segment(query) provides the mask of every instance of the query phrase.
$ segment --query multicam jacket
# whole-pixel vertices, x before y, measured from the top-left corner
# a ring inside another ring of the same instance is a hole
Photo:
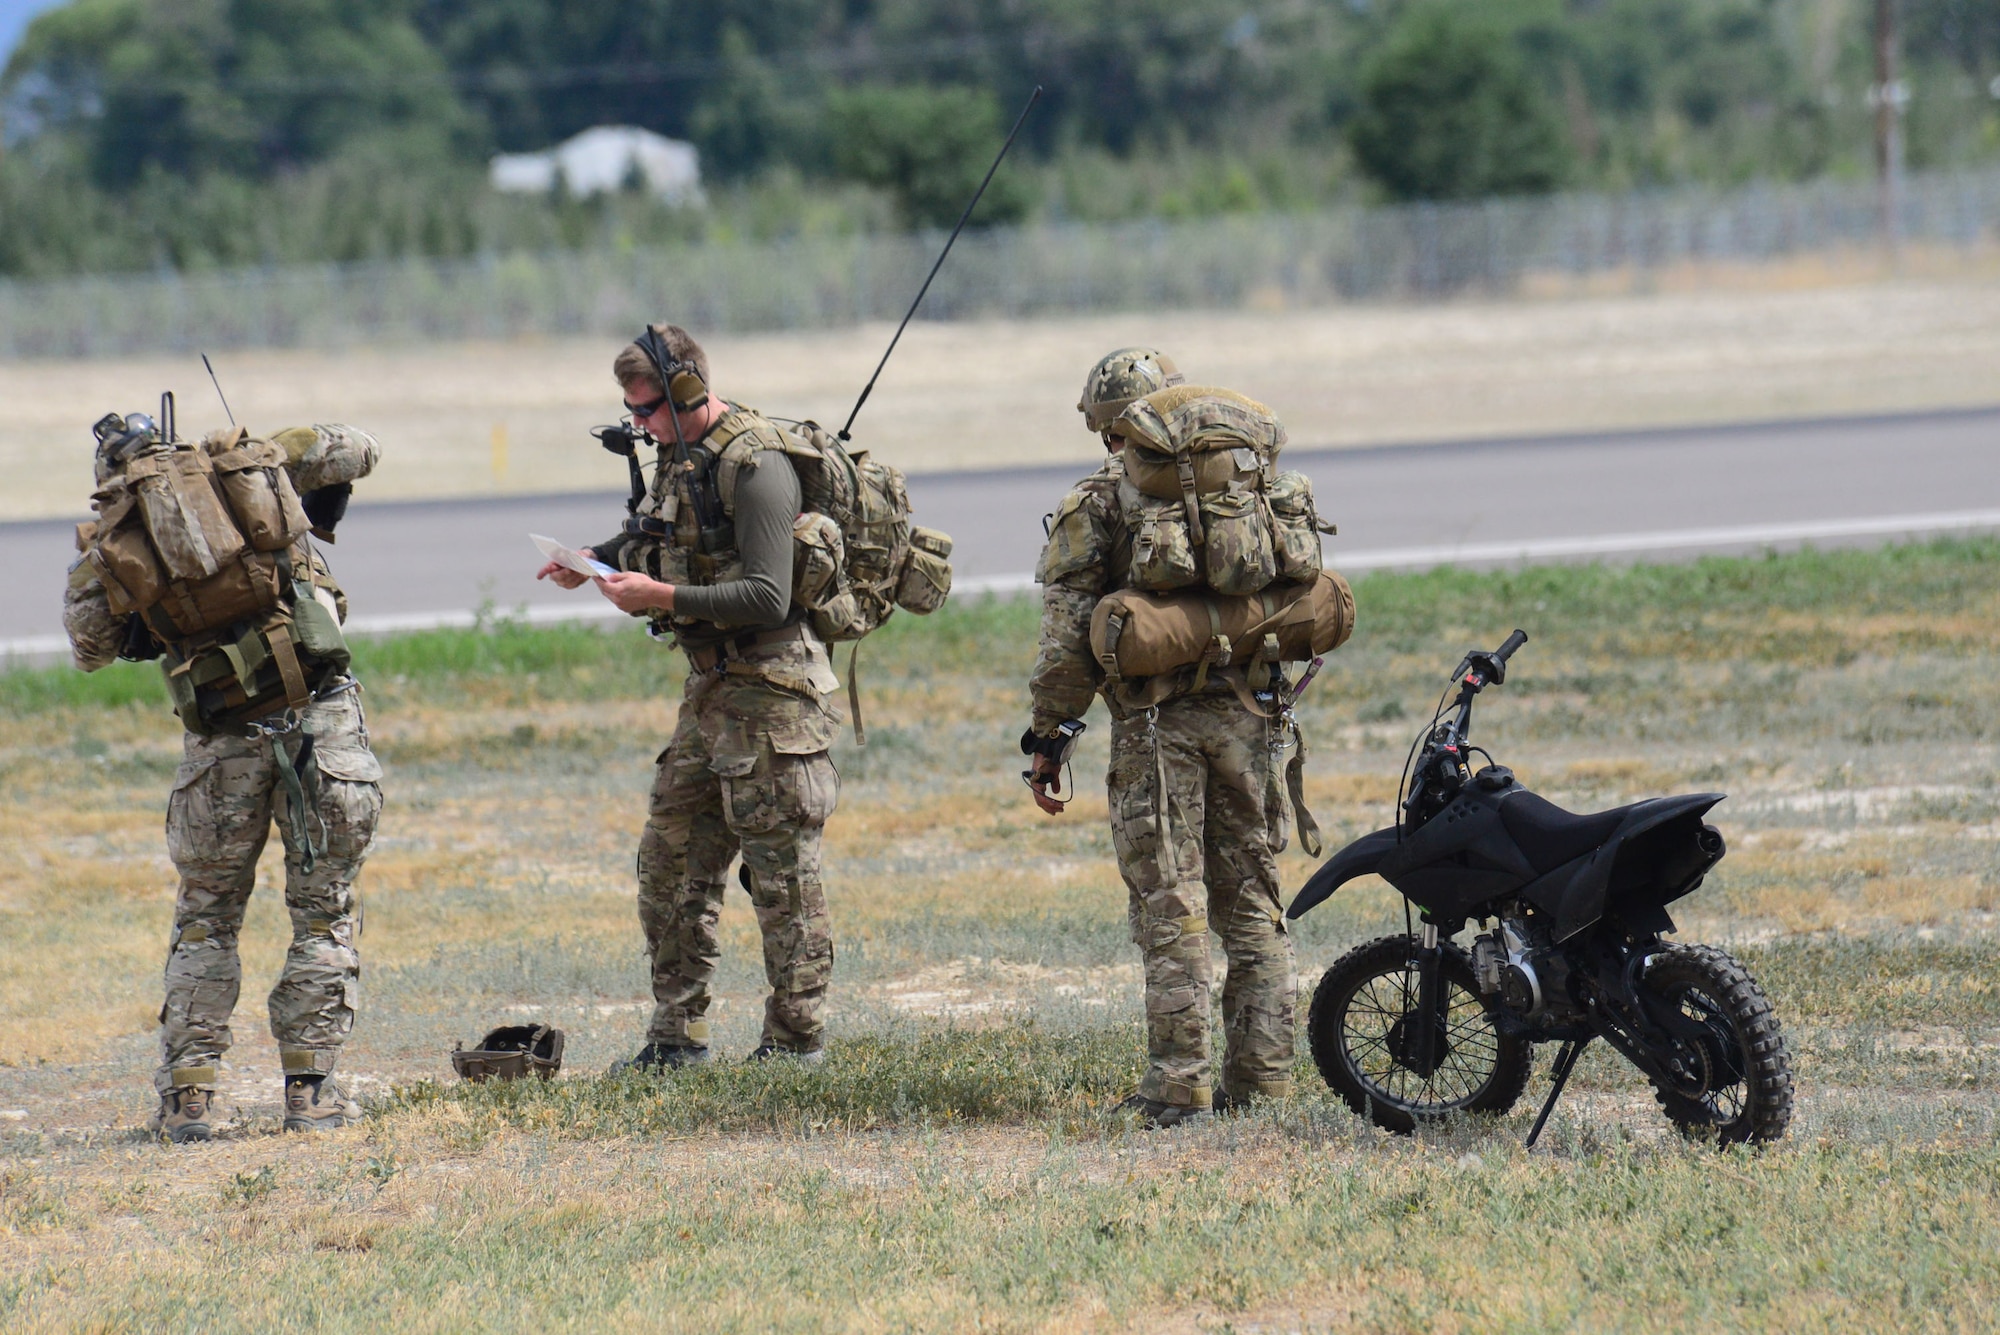
[[[1113,454],[1095,473],[1077,483],[1053,514],[1048,538],[1035,577],[1044,589],[1038,657],[1030,677],[1034,732],[1046,737],[1064,720],[1083,717],[1104,678],[1090,651],[1091,614],[1102,597],[1127,585],[1132,549],[1118,494],[1124,474],[1123,454]]]

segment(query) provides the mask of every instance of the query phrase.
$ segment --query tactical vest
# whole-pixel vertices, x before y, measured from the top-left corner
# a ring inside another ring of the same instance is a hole
[[[806,621],[826,643],[860,640],[900,608],[925,615],[943,605],[951,588],[950,537],[911,524],[907,487],[902,472],[861,452],[849,453],[838,439],[809,421],[784,431],[751,409],[734,405],[689,452],[685,465],[664,449],[649,493],[625,528],[636,539],[621,548],[620,565],[672,584],[709,585],[742,579],[743,567],[734,527],[737,482],[761,451],[781,452],[791,463],[801,487],[801,510],[793,526],[793,579],[787,624]],[[656,632],[669,630],[693,648],[745,629],[662,612],[652,617]]]
[[[112,469],[92,498],[99,518],[78,527],[78,545],[116,615],[135,616],[162,649],[162,667],[177,714],[189,730],[202,733],[246,731],[246,725],[282,710],[301,708],[350,662],[328,580],[321,580],[304,541],[310,525],[286,469],[283,447],[250,438],[240,429],[212,434],[200,443],[154,441]]]

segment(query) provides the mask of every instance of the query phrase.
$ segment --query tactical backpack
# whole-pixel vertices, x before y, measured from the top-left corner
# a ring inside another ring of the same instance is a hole
[[[898,608],[925,616],[943,606],[951,587],[951,537],[939,531],[913,525],[905,475],[899,469],[872,458],[866,450],[850,452],[838,437],[807,420],[786,429],[787,450],[801,484],[802,513],[795,528],[794,597],[812,616],[815,631],[828,643],[859,640],[887,621]]]
[[[212,433],[198,444],[176,439],[170,426],[136,440],[126,452],[109,452],[93,502],[98,518],[78,527],[77,545],[104,588],[111,612],[135,617],[162,649],[162,667],[177,714],[191,732],[243,731],[244,725],[286,708],[300,709],[350,661],[335,612],[315,585],[310,557],[302,542],[311,525],[285,467],[286,451],[279,445],[248,438],[242,428]]]
[[[1285,442],[1284,430],[1269,408],[1230,390],[1176,385],[1128,404],[1110,430],[1126,439],[1119,505],[1133,541],[1131,579],[1135,588],[1164,592],[1201,585],[1222,595],[1250,595],[1275,582],[1310,582],[1322,569],[1320,533],[1334,531],[1318,521],[1309,478],[1298,472],[1278,473],[1275,464]]]
[[[858,641],[885,622],[899,608],[926,615],[944,604],[951,586],[951,538],[940,532],[913,526],[904,474],[860,451],[850,453],[837,438],[810,421],[774,428],[801,486],[801,510],[795,522],[792,601],[807,613],[814,630],[824,642]],[[754,466],[755,447],[741,441],[762,417],[746,409],[750,421],[719,423],[684,467],[664,464],[653,485],[659,515],[638,515],[626,522],[626,531],[651,541],[620,562],[667,581],[724,582],[739,575],[731,522],[736,482],[745,467]],[[676,522],[684,507],[692,510],[687,523]],[[669,613],[656,621],[674,622]]]

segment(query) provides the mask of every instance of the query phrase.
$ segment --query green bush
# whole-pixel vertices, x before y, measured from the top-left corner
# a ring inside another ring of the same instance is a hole
[[[1366,66],[1361,80],[1360,111],[1348,128],[1348,139],[1363,169],[1393,197],[1403,200],[1439,200],[1550,192],[1567,181],[1573,169],[1573,153],[1554,106],[1538,86],[1506,34],[1458,5],[1433,4],[1410,10],[1389,41]]]
[[[996,98],[985,89],[874,86],[836,92],[828,101],[828,126],[832,161],[841,176],[894,193],[905,221],[914,226],[947,227],[955,223],[987,170],[1004,132]],[[988,224],[1016,220],[1025,214],[1030,203],[1024,177],[1017,173],[997,173],[982,202],[975,221]]]

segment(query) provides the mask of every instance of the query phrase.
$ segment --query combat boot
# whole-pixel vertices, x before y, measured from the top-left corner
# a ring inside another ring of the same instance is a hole
[[[766,1041],[750,1052],[745,1060],[754,1061],[786,1059],[809,1065],[818,1065],[824,1061],[825,1053],[824,1048],[805,1051],[788,1048]]]
[[[163,1136],[172,1143],[208,1142],[214,1137],[210,1119],[214,1090],[197,1086],[178,1086],[169,1093],[160,1096],[159,1106],[146,1123],[146,1131],[153,1136]]]
[[[687,1066],[705,1064],[712,1058],[707,1046],[675,1045],[649,1041],[635,1057],[615,1062],[609,1070],[610,1074],[633,1072],[657,1074]]]
[[[1211,1108],[1206,1106],[1173,1105],[1135,1093],[1122,1102],[1113,1110],[1115,1114],[1133,1114],[1144,1129],[1167,1129],[1186,1124],[1210,1120],[1213,1116]]]
[[[290,1079],[286,1084],[284,1129],[288,1131],[324,1131],[360,1124],[363,1111],[330,1076],[304,1076]]]

